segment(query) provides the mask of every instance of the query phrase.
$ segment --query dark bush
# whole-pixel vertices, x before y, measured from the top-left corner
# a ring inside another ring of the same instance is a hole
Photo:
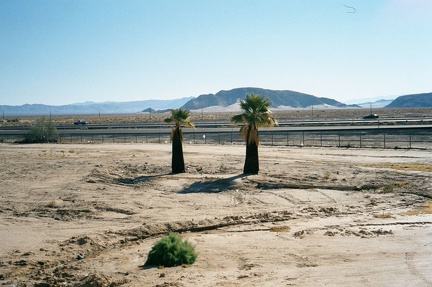
[[[31,127],[24,141],[26,143],[44,143],[57,142],[59,136],[56,128],[54,123],[51,119],[47,120],[45,118],[41,118],[36,120],[36,121]]]
[[[162,266],[167,267],[178,266],[184,264],[194,264],[197,255],[194,249],[194,246],[187,241],[183,241],[179,236],[171,232],[169,235],[163,237],[157,242],[153,246],[144,265],[147,266]]]

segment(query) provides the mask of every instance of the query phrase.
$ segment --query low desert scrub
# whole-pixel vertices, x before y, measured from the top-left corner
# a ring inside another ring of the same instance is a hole
[[[59,136],[56,128],[54,123],[51,119],[47,120],[45,118],[41,118],[36,120],[35,124],[32,125],[29,131],[24,140],[25,143],[46,143],[57,142]]]
[[[328,171],[326,171],[323,176],[323,178],[327,180],[330,179],[331,175],[332,174]]]
[[[394,191],[395,185],[393,184],[385,184],[387,185],[383,186],[383,192],[386,193],[392,193]]]
[[[419,171],[432,172],[432,164],[430,163],[425,163],[414,162],[410,163],[383,163],[371,164],[367,165],[367,166],[379,168],[389,168],[399,170],[406,170]]]
[[[428,214],[432,214],[432,200],[427,200],[429,201],[424,202],[422,206],[413,210],[406,212],[405,215],[411,215]]]
[[[374,216],[373,214],[374,218],[385,219],[394,218],[394,216],[389,213],[383,213],[385,212],[378,214],[374,214]]]
[[[57,207],[57,202],[54,200],[52,200],[48,202],[46,206],[46,207],[50,208],[54,208]]]
[[[287,226],[274,226],[270,228],[270,231],[273,232],[287,232],[291,229]]]
[[[160,266],[169,267],[178,266],[186,264],[193,264],[198,254],[194,251],[195,247],[187,241],[183,241],[179,236],[171,232],[169,235],[163,237],[157,242],[153,246],[144,265],[145,266]]]
[[[405,181],[395,181],[397,182],[387,184],[382,187],[382,191],[385,193],[390,193],[394,192],[395,188],[398,188],[403,187],[409,185],[409,182]]]

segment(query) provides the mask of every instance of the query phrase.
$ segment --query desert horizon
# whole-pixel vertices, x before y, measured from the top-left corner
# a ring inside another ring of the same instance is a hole
[[[7,115],[2,118],[1,124],[4,126],[10,126],[29,125],[38,118],[45,117],[49,117],[57,124],[70,124],[79,119],[84,119],[93,124],[124,123],[137,123],[142,122],[163,123],[163,119],[170,113],[153,113],[141,112],[139,113],[115,114],[84,114],[62,115],[55,114],[37,115]],[[272,110],[273,115],[276,119],[291,120],[313,120],[324,121],[337,119],[344,120],[351,120],[360,119],[364,116],[370,113],[370,109],[363,108],[359,109],[301,109],[279,110]],[[381,118],[409,118],[430,120],[432,117],[432,108],[374,108],[373,112],[379,114]],[[229,121],[230,117],[239,111],[205,111],[197,110],[191,112],[191,121],[197,121],[207,120],[215,121]]]

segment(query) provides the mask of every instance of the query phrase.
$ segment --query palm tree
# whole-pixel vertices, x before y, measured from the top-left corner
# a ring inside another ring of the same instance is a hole
[[[268,109],[271,104],[268,98],[264,98],[260,95],[256,95],[252,93],[250,94],[246,94],[246,100],[238,100],[243,113],[235,115],[231,118],[231,122],[237,125],[239,124],[243,124],[240,129],[240,133],[245,136],[246,144],[246,158],[243,171],[246,174],[258,174],[259,168],[258,146],[259,142],[258,129],[260,127],[267,127],[277,125],[276,120],[271,115],[271,111]]]
[[[164,119],[164,123],[169,123],[174,122],[174,126],[171,133],[172,149],[172,173],[181,173],[185,172],[185,167],[183,155],[182,142],[182,131],[181,126],[190,127],[195,127],[189,119],[190,115],[190,111],[179,108],[180,109],[171,109],[171,116]]]

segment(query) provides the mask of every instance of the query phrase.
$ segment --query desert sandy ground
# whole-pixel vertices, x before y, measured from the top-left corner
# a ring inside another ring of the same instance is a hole
[[[7,286],[221,286],[432,286],[432,152],[428,150],[398,150],[326,148],[260,147],[260,175],[242,176],[245,146],[184,145],[185,159],[188,171],[184,174],[170,175],[171,144],[100,144],[76,145],[42,144],[22,145],[2,143],[0,147],[0,286]],[[144,268],[143,264],[152,245],[171,229],[195,245],[199,256],[193,265],[170,268]]]

